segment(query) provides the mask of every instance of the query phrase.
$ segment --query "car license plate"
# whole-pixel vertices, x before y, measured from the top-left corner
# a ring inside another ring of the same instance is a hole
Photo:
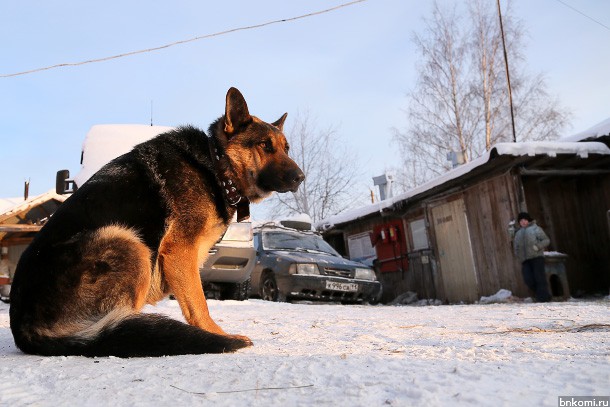
[[[340,283],[338,282],[326,281],[326,289],[337,291],[352,292],[354,292],[358,290],[358,284],[354,283]]]

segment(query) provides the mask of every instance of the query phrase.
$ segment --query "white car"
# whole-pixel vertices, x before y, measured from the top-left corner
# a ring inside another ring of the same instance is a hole
[[[210,249],[208,258],[200,268],[200,275],[207,299],[234,300],[246,300],[249,296],[251,281],[251,274],[255,266],[256,254],[253,244],[252,224],[248,222],[239,223],[235,222],[230,224],[222,238]]]

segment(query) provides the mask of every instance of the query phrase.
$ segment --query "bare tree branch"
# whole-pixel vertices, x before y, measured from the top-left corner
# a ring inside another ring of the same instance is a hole
[[[286,133],[290,146],[290,154],[304,172],[306,176],[298,191],[291,194],[274,194],[272,205],[273,211],[277,216],[284,216],[303,213],[308,214],[314,222],[345,210],[354,203],[355,197],[353,192],[358,173],[358,162],[354,153],[348,149],[347,143],[341,142],[335,128],[318,129],[316,125],[311,118],[309,112],[298,113],[291,130]]]
[[[412,35],[421,58],[417,65],[418,81],[408,96],[410,102],[406,112],[409,124],[406,130],[394,130],[394,140],[399,147],[403,159],[402,168],[394,171],[399,175],[396,181],[398,187],[411,188],[451,169],[446,155],[452,151],[460,153],[466,162],[487,152],[494,143],[512,141],[508,96],[497,13],[481,0],[469,0],[465,11],[458,13],[459,3],[453,3],[453,7],[443,9],[435,2],[423,33]],[[511,81],[518,141],[555,139],[568,124],[570,113],[549,95],[543,74],[529,76],[524,68],[523,39],[525,31],[521,22],[514,17],[509,7],[502,12],[509,57],[511,61]],[[463,20],[462,13],[468,20]]]

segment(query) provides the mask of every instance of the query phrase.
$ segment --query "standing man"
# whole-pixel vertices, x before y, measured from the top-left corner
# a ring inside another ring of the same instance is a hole
[[[545,272],[544,251],[550,244],[550,240],[541,227],[540,228],[527,212],[521,212],[518,216],[518,221],[520,228],[516,233],[514,240],[514,253],[522,264],[522,273],[525,283],[533,294],[538,302],[547,302],[551,300],[551,295],[549,290]]]

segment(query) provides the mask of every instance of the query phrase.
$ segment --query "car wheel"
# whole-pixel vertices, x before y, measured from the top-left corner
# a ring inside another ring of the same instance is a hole
[[[242,283],[232,284],[227,288],[223,298],[241,301],[248,300],[249,296],[251,284],[251,279],[249,278]]]
[[[270,272],[265,274],[262,280],[261,285],[261,298],[264,300],[277,302],[286,300],[285,296],[280,293],[275,277],[273,273]]]
[[[220,289],[218,285],[213,283],[202,283],[203,287],[204,295],[207,301],[208,300],[221,300],[221,294]]]
[[[383,295],[383,286],[382,286],[377,294],[372,297],[366,301],[368,304],[372,305],[376,305],[380,303],[382,295]]]

